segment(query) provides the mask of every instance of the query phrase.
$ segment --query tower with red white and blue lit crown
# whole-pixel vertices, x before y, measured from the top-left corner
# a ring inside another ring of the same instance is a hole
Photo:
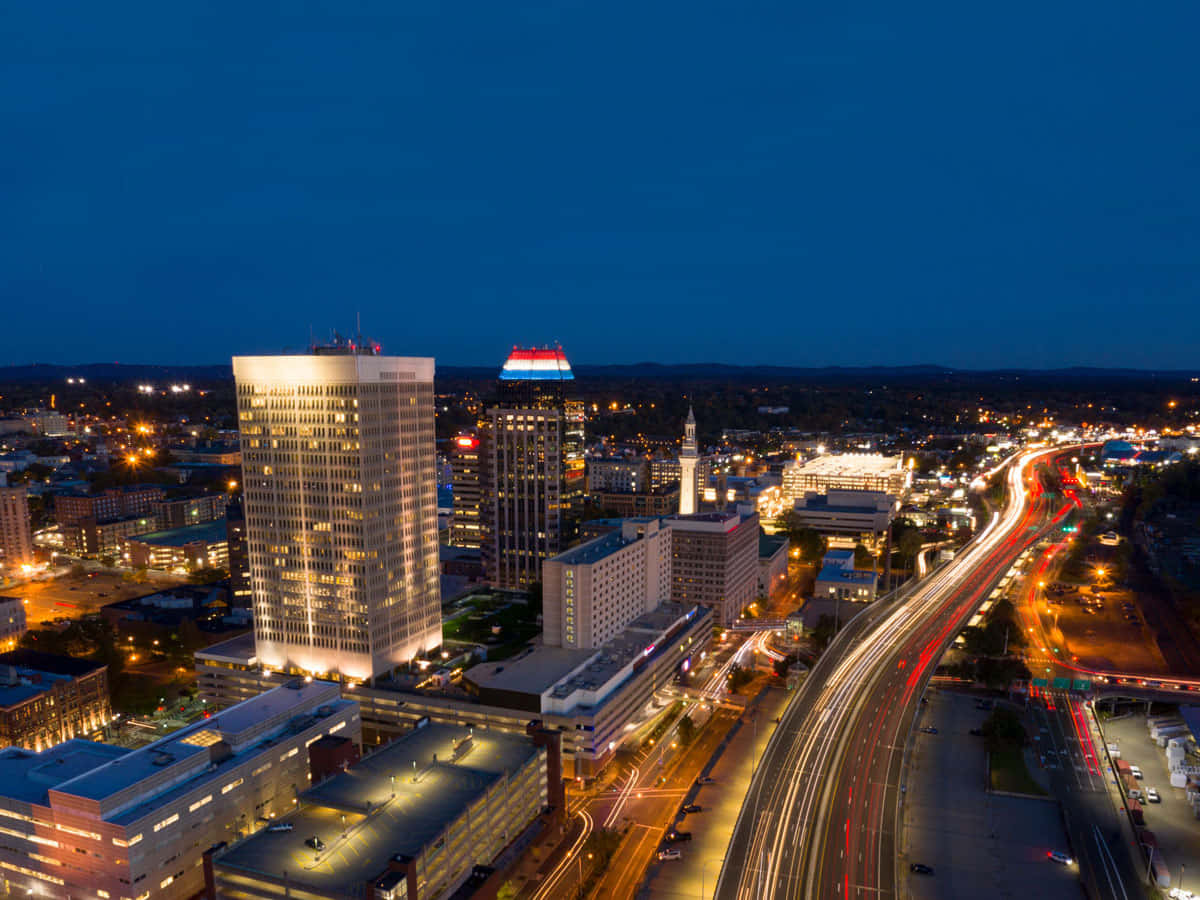
[[[486,433],[487,481],[482,549],[489,580],[498,587],[524,589],[541,580],[542,562],[564,550],[575,532],[584,494],[584,409],[574,390],[574,375],[561,347],[547,348],[513,348],[500,373],[495,400],[485,416]]]

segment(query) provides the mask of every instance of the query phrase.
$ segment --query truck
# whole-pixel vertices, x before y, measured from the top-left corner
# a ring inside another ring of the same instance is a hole
[[[1132,770],[1130,765],[1126,760],[1120,759],[1116,759],[1115,764],[1118,774],[1123,777],[1127,775],[1132,777]]]
[[[1127,805],[1128,813],[1131,820],[1136,826],[1144,826],[1144,819],[1143,808],[1138,800],[1134,799],[1127,799]]]
[[[1177,718],[1170,720],[1156,723],[1149,728],[1150,738],[1157,739],[1160,735],[1166,731],[1182,728],[1186,729],[1186,724],[1181,720]]]

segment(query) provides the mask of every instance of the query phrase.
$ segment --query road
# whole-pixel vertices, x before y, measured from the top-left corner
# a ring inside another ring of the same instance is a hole
[[[1035,473],[1038,460],[1062,451],[1045,450],[1021,454],[1008,469],[1008,504],[954,560],[910,591],[878,604],[855,619],[835,640],[792,701],[768,747],[738,819],[717,887],[718,898],[867,897],[895,894],[902,885],[896,869],[896,831],[905,748],[925,684],[945,650],[1002,575],[1024,549],[1040,538],[1054,510]]]

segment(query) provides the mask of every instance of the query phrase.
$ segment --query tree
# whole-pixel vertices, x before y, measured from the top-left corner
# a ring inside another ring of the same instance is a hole
[[[216,583],[221,581],[228,577],[228,573],[225,569],[218,567],[203,567],[194,570],[189,574],[188,579],[190,583],[203,585]]]
[[[685,746],[691,743],[695,736],[696,730],[694,723],[689,716],[684,716],[679,723],[679,740],[681,744]]]
[[[812,640],[818,652],[822,652],[829,645],[836,633],[836,621],[833,616],[825,615],[821,615],[813,629],[812,634]]]
[[[788,510],[776,520],[776,525],[779,530],[786,533],[792,546],[798,550],[802,558],[808,562],[818,562],[823,556],[827,547],[827,540],[816,531],[801,524],[794,510]]]
[[[854,548],[854,566],[858,569],[869,569],[873,568],[874,562],[874,558],[870,551],[859,542]]]

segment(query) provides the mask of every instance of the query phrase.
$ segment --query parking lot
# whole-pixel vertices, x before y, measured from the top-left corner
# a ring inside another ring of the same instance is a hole
[[[1047,852],[1069,848],[1057,802],[988,793],[984,739],[969,732],[980,727],[988,713],[976,708],[977,699],[970,695],[932,690],[917,725],[937,728],[937,734],[917,732],[906,775],[898,895],[915,900],[951,900],[955,898],[1009,898],[1054,900],[1080,895],[1077,869],[1048,862]],[[932,875],[911,873],[912,863],[931,866]]]
[[[97,572],[66,574],[53,579],[34,581],[8,588],[3,591],[4,596],[18,597],[24,601],[28,625],[34,627],[40,623],[48,623],[60,618],[73,619],[95,612],[107,604],[153,593],[175,585],[187,583],[187,579],[175,575],[157,574],[140,584],[125,581],[120,572]]]
[[[1153,832],[1172,879],[1172,886],[1178,886],[1182,864],[1184,868],[1183,886],[1200,890],[1200,821],[1194,815],[1184,788],[1171,787],[1165,752],[1149,736],[1144,711],[1103,722],[1105,742],[1118,744],[1122,759],[1142,769],[1141,789],[1156,787],[1162,802],[1143,804],[1146,827]]]
[[[1090,586],[1063,586],[1067,590],[1055,590],[1056,584],[1045,592],[1045,601],[1037,604],[1048,632],[1058,629],[1069,653],[1077,658],[1079,664],[1091,669],[1149,674],[1167,674],[1170,670],[1151,629],[1146,623],[1137,600],[1132,592],[1111,587],[1093,590]]]

